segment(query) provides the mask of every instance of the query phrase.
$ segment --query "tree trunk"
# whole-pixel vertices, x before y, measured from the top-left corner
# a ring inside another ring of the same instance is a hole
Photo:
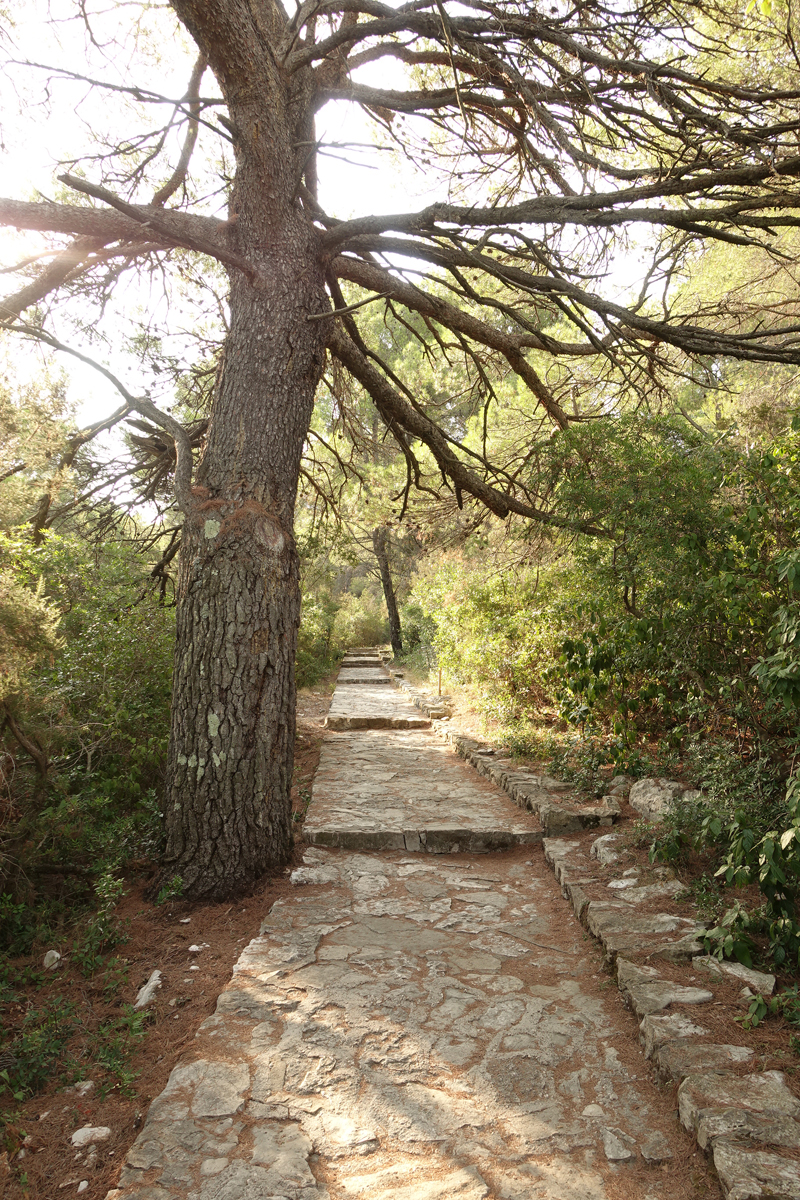
[[[387,550],[388,530],[384,527],[379,527],[373,531],[372,537],[374,552],[379,565],[383,589],[387,607],[390,631],[390,637],[393,654],[397,656],[403,652],[401,625],[392,579],[389,567]]]
[[[185,524],[179,566],[177,632],[166,818],[167,845],[163,878],[182,877],[184,895],[220,900],[243,889],[264,873],[286,862],[291,846],[290,794],[295,730],[295,651],[300,609],[297,554],[292,530],[301,454],[324,361],[325,321],[308,322],[307,316],[329,308],[311,227],[294,205],[270,193],[261,170],[249,171],[249,160],[240,165],[235,191],[236,237],[259,272],[255,282],[234,271],[231,289],[231,325],[207,443]],[[281,179],[277,163],[271,180]]]

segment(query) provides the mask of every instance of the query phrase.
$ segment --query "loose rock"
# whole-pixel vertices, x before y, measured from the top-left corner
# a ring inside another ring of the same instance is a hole
[[[107,1140],[111,1137],[112,1131],[110,1127],[104,1126],[84,1126],[74,1132],[71,1136],[71,1143],[76,1148],[82,1148],[91,1144]]]

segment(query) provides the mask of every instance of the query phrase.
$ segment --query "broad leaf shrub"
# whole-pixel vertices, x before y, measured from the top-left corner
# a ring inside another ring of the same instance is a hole
[[[43,779],[7,723],[2,738],[6,786],[0,826],[0,950],[24,954],[37,939],[50,939],[84,907],[104,909],[103,880],[133,860],[158,856],[162,824],[157,800],[168,737],[173,639],[173,609],[161,606],[148,587],[148,566],[129,544],[111,537],[102,547],[92,547],[75,532],[61,536],[51,534],[39,548],[23,537],[0,536],[0,566],[12,577],[15,588],[33,597],[42,608],[42,625],[49,638],[48,650],[19,673],[15,687],[3,699],[4,708],[30,744],[37,746],[48,771]],[[54,614],[58,619],[56,639],[48,633]]]
[[[575,519],[602,525],[609,537],[549,537],[529,556],[509,551],[509,534],[467,543],[421,570],[412,598],[435,625],[432,645],[448,677],[471,687],[513,750],[548,753],[555,766],[568,767],[590,793],[602,789],[600,767],[610,762],[632,775],[661,774],[682,757],[684,772],[704,789],[704,798],[691,809],[679,806],[657,840],[659,857],[685,861],[690,849],[704,854],[707,870],[725,889],[757,884],[763,897],[762,909],[747,914],[741,904],[730,905],[708,937],[712,951],[748,959],[757,940],[768,940],[775,965],[800,963],[800,928],[795,917],[800,888],[800,802],[794,781],[785,782],[798,747],[800,667],[800,419],[768,444],[744,447],[733,427],[716,439],[705,437],[680,417],[636,413],[603,426],[579,425],[552,440],[550,502]],[[563,729],[542,734],[540,712],[556,710]]]
[[[792,715],[800,696],[800,646],[796,592],[800,587],[800,552],[795,548],[800,521],[799,438],[796,428],[770,448],[743,454],[733,445],[708,446],[677,428],[674,420],[622,422],[607,465],[584,449],[564,486],[565,498],[588,514],[605,508],[607,525],[614,535],[608,542],[581,540],[576,545],[573,559],[585,582],[585,601],[575,607],[572,625],[550,677],[563,716],[575,725],[599,718],[624,737],[666,729],[675,741],[694,731],[734,732],[777,743],[793,737]]]

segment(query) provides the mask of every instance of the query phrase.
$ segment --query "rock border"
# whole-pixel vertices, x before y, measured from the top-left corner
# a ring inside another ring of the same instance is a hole
[[[658,897],[671,898],[680,888],[671,872],[662,868],[662,882],[643,888],[622,872],[598,878],[597,867],[613,867],[618,860],[613,845],[620,835],[609,832],[595,839],[588,856],[578,843],[557,836],[615,823],[621,811],[618,802],[592,807],[565,800],[571,785],[519,767],[510,759],[500,757],[494,747],[470,737],[448,723],[453,712],[437,698],[409,684],[394,670],[393,680],[432,721],[432,729],[452,745],[458,755],[501,788],[521,807],[538,814],[543,828],[543,847],[546,859],[580,923],[603,947],[605,961],[625,1000],[638,1019],[640,1043],[659,1080],[677,1082],[678,1119],[712,1161],[727,1200],[800,1200],[800,1158],[783,1155],[780,1150],[800,1151],[800,1102],[787,1087],[782,1071],[740,1072],[756,1057],[752,1046],[703,1043],[702,1005],[713,1001],[714,993],[707,987],[688,987],[660,978],[657,966],[635,964],[624,955],[648,950],[647,962],[691,963],[691,970],[708,974],[710,984],[723,974],[743,980],[746,986],[771,995],[776,978],[707,956],[700,938],[706,929],[694,921],[667,911],[638,916],[635,904]],[[592,899],[585,887],[603,882],[612,892],[608,901]]]

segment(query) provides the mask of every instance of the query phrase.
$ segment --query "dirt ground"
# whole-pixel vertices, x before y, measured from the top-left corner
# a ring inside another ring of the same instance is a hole
[[[60,1070],[45,1089],[21,1104],[7,1095],[0,1098],[0,1200],[51,1200],[78,1194],[78,1187],[85,1179],[84,1200],[101,1200],[116,1183],[124,1156],[140,1128],[151,1100],[163,1090],[171,1071],[203,1020],[213,1012],[218,994],[230,978],[232,966],[244,946],[259,933],[260,923],[274,901],[289,890],[290,864],[280,876],[262,881],[252,894],[233,904],[199,905],[176,899],[156,908],[143,897],[149,881],[143,877],[127,879],[127,892],[115,913],[127,927],[128,939],[116,952],[127,972],[126,982],[112,995],[103,992],[103,979],[86,979],[64,957],[55,978],[40,992],[23,993],[2,1015],[6,1026],[19,1024],[27,1007],[41,1003],[44,993],[53,992],[76,1005],[81,1028],[66,1050],[78,1060],[87,1052],[93,1031],[122,1012],[156,968],[163,972],[163,984],[148,1012],[148,1027],[128,1066],[135,1075],[125,1095],[117,1079],[94,1068],[81,1077],[95,1084],[85,1096],[64,1088]],[[299,693],[293,807],[295,813],[302,814],[307,804],[334,682],[333,677]],[[110,1127],[112,1136],[98,1144],[96,1156],[71,1147],[70,1134],[84,1125]],[[16,960],[14,966],[40,968],[45,947],[29,960]]]

